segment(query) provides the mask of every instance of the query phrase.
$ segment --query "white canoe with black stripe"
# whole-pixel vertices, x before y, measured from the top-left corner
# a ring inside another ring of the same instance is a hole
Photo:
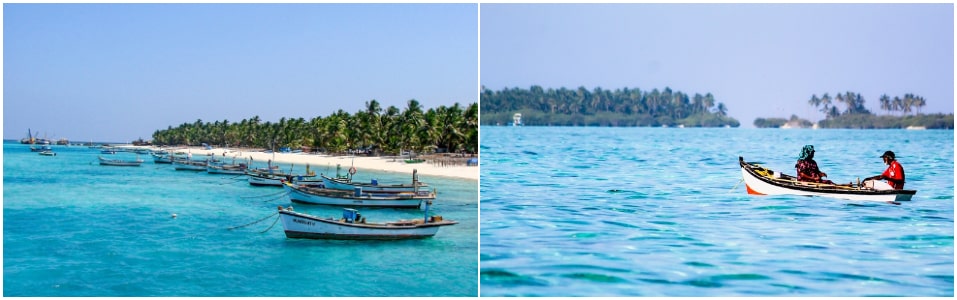
[[[793,195],[818,196],[859,201],[871,201],[896,203],[902,201],[910,201],[917,190],[873,189],[866,184],[854,185],[828,184],[805,182],[798,181],[796,177],[777,172],[763,167],[755,163],[744,162],[743,157],[739,157],[739,162],[748,194],[757,195]]]

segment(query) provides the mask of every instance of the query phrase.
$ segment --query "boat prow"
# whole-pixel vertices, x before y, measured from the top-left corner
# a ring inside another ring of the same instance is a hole
[[[745,162],[742,156],[738,158],[743,178],[748,194],[757,195],[796,195],[829,197],[848,200],[885,202],[898,204],[902,201],[910,201],[917,190],[889,190],[875,189],[865,184],[850,184],[846,185],[806,182],[798,181],[796,177],[771,170],[754,163]]]

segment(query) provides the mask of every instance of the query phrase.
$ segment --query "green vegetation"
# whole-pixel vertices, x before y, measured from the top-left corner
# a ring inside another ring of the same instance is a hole
[[[885,94],[880,97],[880,109],[886,112],[886,115],[880,116],[874,114],[864,107],[865,100],[860,94],[849,92],[836,94],[833,98],[827,93],[819,97],[815,94],[808,100],[808,104],[813,106],[825,114],[825,119],[817,123],[819,128],[879,129],[898,129],[910,127],[924,127],[928,129],[954,129],[953,114],[921,114],[920,110],[926,105],[926,100],[920,96],[908,93],[902,97],[896,96],[892,98]],[[759,128],[772,127],[781,127],[785,123],[796,124],[792,122],[781,122],[785,119],[771,118],[759,118],[754,121],[754,125]],[[792,121],[796,120],[797,116],[792,116]],[[813,126],[799,125],[804,128]],[[843,111],[838,107],[844,106]],[[802,124],[804,120],[800,120]]]
[[[153,145],[198,145],[204,143],[234,147],[263,148],[275,150],[282,147],[297,149],[304,147],[339,154],[351,149],[368,149],[378,153],[398,154],[405,148],[421,153],[430,150],[477,153],[478,145],[478,105],[473,103],[464,108],[457,103],[449,107],[442,106],[424,111],[417,100],[412,99],[404,110],[391,106],[383,110],[376,100],[366,101],[366,109],[353,114],[339,110],[330,116],[313,118],[308,121],[302,118],[292,119],[281,118],[278,123],[262,122],[258,116],[238,122],[218,121],[212,123],[197,121],[153,132]]]
[[[712,94],[689,96],[679,91],[673,91],[667,87],[663,90],[654,89],[650,91],[626,88],[613,90],[603,90],[599,86],[590,91],[582,86],[577,89],[558,88],[546,90],[539,86],[532,86],[528,89],[515,88],[492,91],[483,86],[481,98],[482,125],[503,125],[511,123],[514,113],[521,113],[523,125],[542,126],[662,126],[713,127],[727,126],[738,127],[740,123],[727,115],[727,107],[722,103],[716,103]]]
[[[754,120],[754,125],[759,128],[777,128],[784,127],[797,128],[808,128],[813,127],[813,123],[805,119],[801,119],[795,115],[791,115],[790,119],[778,118],[758,118]]]

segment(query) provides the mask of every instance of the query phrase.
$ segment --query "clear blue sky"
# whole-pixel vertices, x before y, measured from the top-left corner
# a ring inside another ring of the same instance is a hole
[[[883,94],[903,97],[906,92],[925,97],[927,104],[921,112],[954,113],[954,4],[542,4],[481,4],[481,83],[491,90],[538,85],[544,88],[577,87],[612,89],[627,87],[648,90],[667,87],[690,95],[711,93],[727,106],[729,115],[739,120],[743,127],[752,127],[756,117],[789,117],[792,113],[815,122],[824,115],[806,103],[814,95],[854,92],[862,95],[869,110],[881,115],[878,99]]]
[[[366,101],[377,99],[384,109],[390,105],[405,109],[408,99],[416,99],[426,108],[478,102],[478,4],[278,4],[3,4],[3,139],[26,138],[28,128],[50,138],[123,142],[139,138],[150,139],[153,131],[197,120],[237,122],[257,115],[264,121],[277,122],[281,117],[299,118],[325,117],[340,109],[353,114],[363,108]]]

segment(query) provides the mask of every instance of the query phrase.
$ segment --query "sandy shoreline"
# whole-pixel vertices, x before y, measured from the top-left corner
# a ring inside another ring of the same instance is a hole
[[[337,164],[341,165],[344,173],[349,167],[354,165],[359,173],[364,170],[373,170],[385,172],[393,172],[401,174],[412,174],[413,169],[418,170],[418,174],[425,176],[438,176],[473,180],[477,181],[479,177],[479,168],[475,166],[453,165],[442,165],[429,162],[409,164],[401,158],[386,157],[344,156],[336,156],[301,153],[267,153],[259,151],[244,149],[229,149],[215,148],[211,150],[196,147],[184,148],[171,148],[166,150],[178,152],[188,152],[194,155],[214,155],[222,157],[225,150],[225,157],[227,162],[235,156],[236,160],[252,158],[256,163],[263,163],[273,159],[273,163],[286,164],[280,168],[286,168],[290,163],[302,167],[308,163],[317,173],[323,172],[328,168],[334,169]],[[151,147],[150,149],[158,150],[161,148]]]

